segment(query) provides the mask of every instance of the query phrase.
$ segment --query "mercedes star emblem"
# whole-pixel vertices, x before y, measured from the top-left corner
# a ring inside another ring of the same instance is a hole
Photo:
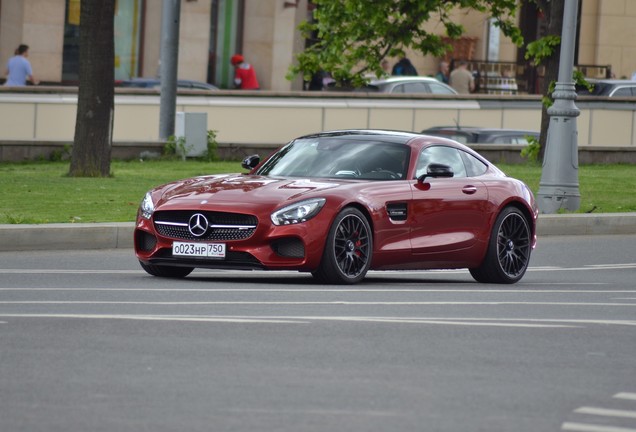
[[[209,224],[207,218],[203,215],[199,213],[195,213],[197,214],[193,214],[189,220],[188,227],[191,234],[196,237],[200,237],[204,235],[208,228]]]

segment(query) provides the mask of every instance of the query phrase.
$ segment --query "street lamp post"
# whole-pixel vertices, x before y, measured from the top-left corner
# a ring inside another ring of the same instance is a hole
[[[556,213],[559,209],[576,210],[580,207],[580,198],[578,178],[578,155],[576,118],[580,113],[574,102],[577,97],[573,80],[574,49],[578,8],[578,0],[565,0],[563,24],[558,79],[553,96],[554,102],[547,112],[550,117],[546,147],[537,201],[541,213]]]

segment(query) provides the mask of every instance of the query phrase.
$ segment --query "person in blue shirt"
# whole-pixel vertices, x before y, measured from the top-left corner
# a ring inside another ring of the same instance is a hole
[[[27,80],[31,81],[35,86],[39,82],[34,78],[30,62],[27,58],[29,49],[28,45],[21,44],[16,51],[15,55],[8,60],[6,73],[7,79],[4,86],[25,86]]]
[[[408,58],[403,57],[393,66],[391,74],[395,76],[417,76],[418,74],[416,69]]]

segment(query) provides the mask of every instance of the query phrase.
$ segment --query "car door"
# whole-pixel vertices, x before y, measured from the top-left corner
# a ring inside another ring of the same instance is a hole
[[[486,187],[475,174],[479,169],[465,163],[466,156],[479,161],[461,150],[445,145],[432,145],[422,149],[417,162],[416,177],[426,173],[428,165],[435,163],[450,166],[454,174],[453,178],[429,177],[422,181],[415,180],[412,184],[413,192],[413,199],[410,213],[412,254],[440,253],[464,249],[473,246],[487,224],[488,193]]]

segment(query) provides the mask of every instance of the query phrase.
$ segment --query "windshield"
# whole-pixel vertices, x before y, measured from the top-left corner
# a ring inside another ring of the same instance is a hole
[[[374,141],[368,137],[314,137],[296,140],[281,149],[265,162],[255,174],[263,175],[297,177],[352,178],[370,180],[395,180],[405,178],[405,170],[408,165],[409,147],[403,144],[389,143]]]

